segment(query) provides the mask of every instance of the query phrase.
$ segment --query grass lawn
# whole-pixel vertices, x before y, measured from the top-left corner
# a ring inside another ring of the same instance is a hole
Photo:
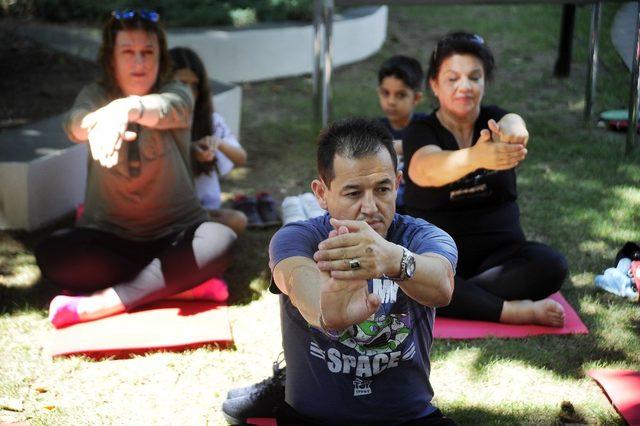
[[[630,156],[624,156],[625,135],[587,127],[582,123],[590,9],[578,7],[571,78],[557,79],[552,76],[557,47],[561,6],[521,6],[391,7],[387,42],[378,54],[358,64],[338,69],[334,81],[334,116],[379,116],[375,91],[377,66],[395,52],[415,55],[424,61],[439,36],[452,29],[466,29],[480,33],[495,52],[498,66],[495,82],[489,87],[486,101],[521,114],[527,121],[531,136],[529,157],[519,169],[519,191],[523,225],[529,238],[547,243],[567,254],[571,272],[562,292],[579,313],[591,332],[580,336],[547,336],[511,340],[435,341],[432,353],[432,380],[438,407],[461,424],[556,424],[561,423],[624,424],[597,385],[584,374],[591,368],[640,368],[640,311],[637,305],[594,290],[593,277],[611,265],[616,252],[626,240],[640,241],[640,148]],[[35,242],[45,234],[0,233],[0,398],[11,398],[22,405],[17,412],[0,408],[0,421],[25,421],[34,424],[225,424],[219,408],[228,388],[253,382],[267,375],[281,347],[277,298],[265,291],[269,281],[266,248],[272,231],[250,231],[238,242],[237,263],[228,274],[232,295],[230,312],[236,343],[235,350],[201,349],[184,353],[156,353],[125,360],[92,361],[81,358],[53,360],[44,352],[51,328],[45,316],[53,290],[41,280],[31,252]],[[315,169],[310,82],[307,76],[244,86],[242,140],[250,155],[249,166],[235,171],[223,187],[229,193],[268,190],[279,198],[308,190]],[[604,8],[597,110],[626,108],[630,75],[613,49],[608,32],[617,6],[607,4]],[[419,109],[429,112],[435,104],[431,96]]]

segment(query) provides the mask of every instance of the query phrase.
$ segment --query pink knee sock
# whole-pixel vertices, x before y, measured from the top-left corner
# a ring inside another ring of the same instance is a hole
[[[78,311],[78,305],[82,297],[73,297],[60,295],[57,296],[51,301],[49,309],[49,321],[57,328],[61,328],[80,322]]]

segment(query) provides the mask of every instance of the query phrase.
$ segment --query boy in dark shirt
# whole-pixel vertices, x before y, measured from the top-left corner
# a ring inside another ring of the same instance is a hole
[[[381,66],[378,72],[378,93],[380,105],[384,115],[381,120],[391,133],[395,140],[401,140],[407,127],[412,121],[426,117],[426,113],[414,113],[414,109],[423,99],[424,74],[421,64],[414,58],[397,54],[385,61]]]
[[[403,168],[402,158],[403,154],[402,141],[407,128],[412,122],[426,118],[427,114],[414,112],[415,107],[423,100],[424,73],[421,64],[414,58],[397,54],[385,61],[381,66],[378,72],[378,93],[380,105],[384,115],[381,121],[394,137],[394,148],[399,158],[399,171]],[[396,205],[398,211],[402,212],[403,206],[404,180],[399,187]]]

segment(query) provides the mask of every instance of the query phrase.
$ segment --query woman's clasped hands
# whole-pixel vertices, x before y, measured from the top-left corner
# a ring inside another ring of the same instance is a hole
[[[123,141],[133,141],[137,138],[137,134],[131,131],[127,131],[127,127],[130,120],[129,116],[131,111],[138,108],[130,98],[122,98],[113,101],[101,108],[93,112],[86,115],[81,122],[81,127],[87,131],[90,150],[93,159],[98,161],[102,166],[110,168],[114,166],[118,163],[119,151],[122,145]],[[139,103],[141,101],[137,100],[135,102]]]
[[[517,166],[526,156],[528,152],[526,146],[529,135],[525,127],[507,122],[498,124],[493,120],[489,120],[488,125],[489,129],[483,129],[477,142],[472,148],[472,153],[480,167],[490,170],[506,170]]]

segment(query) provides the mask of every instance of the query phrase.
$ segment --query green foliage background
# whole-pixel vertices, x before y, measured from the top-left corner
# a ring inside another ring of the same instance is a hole
[[[171,0],[128,0],[107,0],[99,2],[88,0],[0,0],[0,17],[7,16],[26,18],[31,17],[53,22],[77,22],[89,24],[102,23],[113,9],[146,8],[158,11],[167,26],[220,26],[229,25],[240,26],[253,24],[257,22],[300,21],[310,21],[312,17],[312,0],[184,0],[179,2]]]

